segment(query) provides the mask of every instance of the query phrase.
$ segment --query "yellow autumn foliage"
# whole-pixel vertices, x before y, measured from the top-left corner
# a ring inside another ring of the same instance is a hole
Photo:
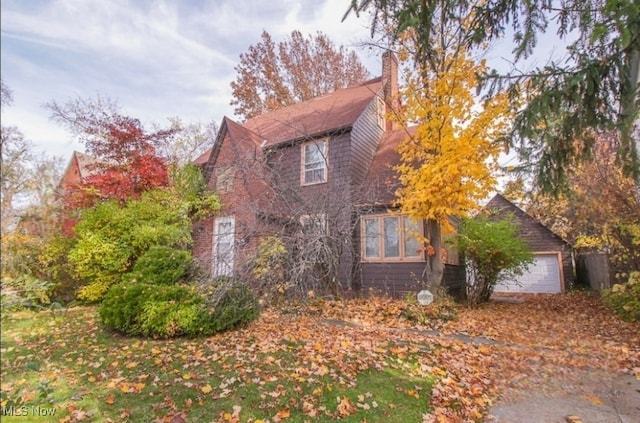
[[[396,194],[403,212],[416,219],[432,219],[440,223],[445,232],[451,229],[449,221],[450,216],[465,216],[496,187],[497,160],[501,151],[500,139],[510,124],[509,106],[507,96],[501,93],[480,105],[475,94],[479,83],[476,75],[485,70],[485,64],[476,62],[467,56],[463,48],[453,53],[443,52],[440,70],[425,73],[421,76],[409,76],[403,94],[403,106],[397,115],[403,125],[416,127],[398,148],[402,162],[396,167],[402,186]]]

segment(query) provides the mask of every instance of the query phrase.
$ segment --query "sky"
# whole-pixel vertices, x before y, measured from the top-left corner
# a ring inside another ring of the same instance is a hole
[[[50,120],[50,112],[43,104],[54,101],[61,103],[77,98],[90,99],[99,96],[117,101],[126,115],[139,118],[149,130],[153,122],[168,127],[168,117],[179,117],[185,122],[220,123],[224,116],[234,117],[233,107],[229,105],[232,93],[230,84],[235,78],[240,54],[259,41],[263,30],[268,31],[276,42],[283,40],[296,28],[306,35],[322,31],[337,45],[353,48],[373,76],[380,75],[380,50],[357,47],[361,42],[369,40],[368,18],[351,16],[341,22],[350,0],[17,0],[1,0],[0,68],[3,82],[12,90],[13,104],[2,108],[2,126],[17,126],[38,151],[69,158],[74,150],[85,151],[61,125]]]
[[[116,101],[126,115],[140,119],[149,131],[154,124],[169,126],[168,118],[180,117],[183,122],[220,123],[224,116],[234,117],[230,84],[235,78],[240,54],[259,41],[263,29],[270,33],[275,42],[282,41],[296,29],[307,35],[322,31],[337,45],[354,49],[373,77],[381,74],[381,49],[361,46],[363,42],[371,41],[368,17],[351,15],[342,23],[341,19],[352,0],[25,0],[1,0],[0,69],[3,81],[13,92],[13,105],[2,108],[2,126],[17,126],[38,151],[69,158],[74,150],[85,151],[61,125],[50,119],[51,112],[43,106],[52,100],[62,104],[71,99],[95,99],[98,95]],[[497,47],[488,58],[493,67],[507,64],[511,49]],[[548,57],[558,44],[553,33],[540,42],[543,57]]]

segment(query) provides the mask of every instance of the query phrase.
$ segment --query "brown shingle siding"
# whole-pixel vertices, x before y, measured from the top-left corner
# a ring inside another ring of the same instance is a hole
[[[512,214],[515,221],[518,225],[518,236],[523,239],[530,249],[535,253],[544,253],[557,252],[561,254],[563,275],[566,290],[571,288],[575,281],[572,252],[571,246],[563,239],[533,217],[529,215],[500,194],[496,194],[485,207],[490,216],[490,219],[503,219]]]

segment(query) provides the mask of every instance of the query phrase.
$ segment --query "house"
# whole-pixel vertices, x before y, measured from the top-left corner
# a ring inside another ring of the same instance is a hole
[[[385,52],[382,61],[382,76],[314,99],[263,114],[240,124],[224,117],[214,147],[199,159],[208,186],[221,196],[222,208],[211,218],[198,222],[194,228],[194,255],[203,267],[215,277],[237,273],[254,256],[261,241],[273,236],[286,239],[289,249],[297,255],[290,263],[290,272],[308,278],[309,288],[336,287],[344,295],[374,292],[399,297],[421,289],[422,273],[425,267],[424,247],[416,237],[416,233],[424,233],[424,222],[414,222],[392,210],[397,179],[392,167],[400,160],[395,148],[408,134],[387,118],[398,95],[398,63],[392,52]],[[457,263],[455,254],[446,254],[451,259],[445,274],[445,283],[464,283],[464,268]]]
[[[89,155],[76,151],[74,151],[58,186],[58,190],[59,194],[68,193],[77,188],[86,181],[88,177],[95,175],[100,172],[96,165],[99,165],[99,161],[95,158]]]
[[[496,194],[485,206],[485,212],[489,214],[489,219],[503,219],[512,214],[514,220],[518,225],[518,236],[523,239],[534,254],[534,261],[523,274],[514,281],[507,281],[497,284],[494,289],[494,293],[508,293],[512,292],[525,293],[558,293],[563,292],[571,288],[575,281],[573,269],[572,252],[569,243],[500,194]]]

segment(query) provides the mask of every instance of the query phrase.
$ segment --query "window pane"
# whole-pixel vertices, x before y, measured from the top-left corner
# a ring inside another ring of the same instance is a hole
[[[380,257],[379,244],[379,238],[380,236],[378,228],[378,218],[374,219],[365,219],[365,257]]]
[[[317,169],[311,168],[310,170],[308,165],[305,171],[305,183],[323,182],[325,180],[324,175],[324,169],[325,168],[321,167]]]
[[[398,217],[386,217],[383,219],[384,231],[384,253],[385,257],[399,257],[400,255],[399,246]]]
[[[317,163],[323,161],[324,157],[323,158],[324,148],[324,142],[315,142],[313,143],[305,144],[305,163],[308,164],[313,163]]]
[[[325,141],[321,141],[310,143],[304,145],[304,183],[312,183],[323,182],[326,180],[325,176],[326,162],[325,158],[326,146]]]
[[[309,215],[301,217],[301,221],[303,229],[303,232],[307,234],[322,235],[327,233],[327,229],[326,218],[324,214],[320,214],[316,215]]]
[[[420,243],[416,236],[421,234],[420,227],[420,223],[409,218],[405,216],[403,217],[404,231],[404,247],[405,257],[420,257],[420,252],[419,250],[421,247]]]

